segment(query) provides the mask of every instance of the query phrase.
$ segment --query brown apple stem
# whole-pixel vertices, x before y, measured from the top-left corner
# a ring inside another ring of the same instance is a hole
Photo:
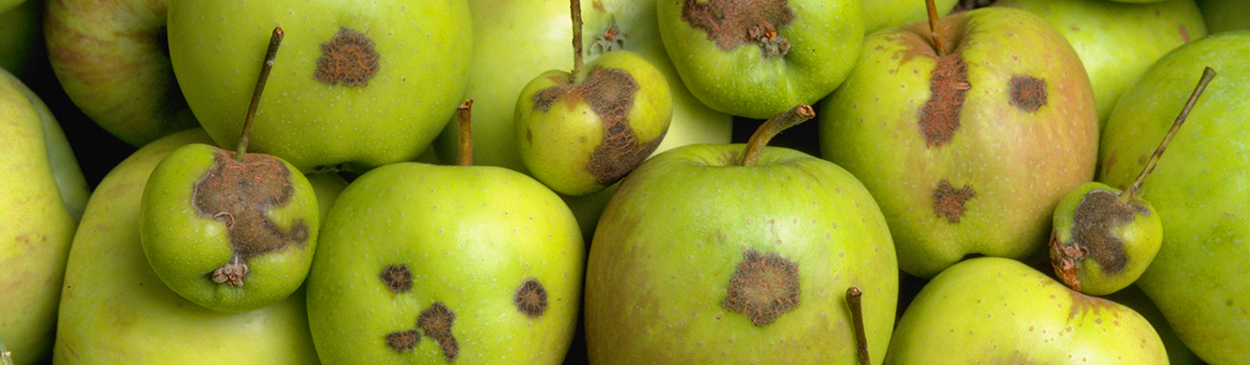
[[[871,360],[869,356],[865,329],[863,321],[862,300],[861,301],[862,291],[856,287],[849,287],[846,292],[846,299],[849,305],[856,334],[857,353],[860,365],[871,365]]]
[[[580,0],[570,0],[573,36],[574,58],[574,66],[572,72],[573,84],[581,84],[586,77],[584,69],[583,50],[582,34],[583,20],[581,15]]]
[[[1205,67],[1202,77],[1195,89],[1191,94],[1186,104],[1166,135],[1162,141],[1128,190],[1120,192],[1120,200],[1126,204],[1131,197],[1139,197],[1138,193],[1146,178],[1154,169],[1170,141],[1184,122],[1200,96],[1216,74],[1215,70],[1210,67]]]
[[[244,123],[242,133],[238,141],[236,159],[239,162],[243,162],[245,153],[248,146],[254,118],[258,108],[259,102],[276,56],[277,51],[281,42],[284,37],[284,31],[279,27],[275,27],[272,33],[261,70]]]
[[[940,28],[938,22],[939,18],[935,2],[934,0],[926,0],[931,37],[937,56],[945,56],[945,48],[939,35],[939,30]]]
[[[471,111],[474,100],[471,97],[457,107],[457,119],[459,130],[459,143],[460,153],[458,157],[458,166],[470,166],[472,163],[472,143],[471,120]]]
[[[800,104],[784,112],[775,115],[761,124],[749,139],[744,151],[741,163],[742,166],[755,166],[763,149],[769,142],[774,137],[783,131],[810,119],[815,116],[814,110],[808,105]]]

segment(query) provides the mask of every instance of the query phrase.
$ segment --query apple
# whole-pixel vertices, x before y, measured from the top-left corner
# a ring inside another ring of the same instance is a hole
[[[425,150],[450,117],[463,92],[472,50],[471,21],[468,6],[463,0],[427,2],[385,1],[264,1],[224,2],[212,0],[185,0],[170,3],[168,22],[170,57],[180,88],[199,121],[218,144],[228,144],[237,138],[256,74],[255,60],[264,54],[266,39],[260,36],[279,24],[286,32],[283,61],[275,66],[267,88],[281,99],[258,110],[250,144],[253,151],[279,156],[305,172],[319,166],[344,164],[349,168],[363,170],[393,162],[414,160]]]
[[[164,285],[148,263],[140,241],[140,204],[150,173],[165,156],[181,146],[193,143],[213,143],[204,131],[196,129],[167,136],[140,149],[113,169],[100,184],[91,199],[70,251],[60,305],[53,362],[58,364],[309,364],[317,361],[309,330],[304,297],[302,291],[269,307],[242,313],[225,313],[204,308],[185,299]]]
[[[927,20],[929,16],[924,2],[916,0],[873,0],[862,2],[865,27],[865,34],[871,34],[878,31],[897,27],[909,23]],[[936,10],[938,15],[945,16],[952,11],[957,4],[958,0],[936,0]]]
[[[1148,321],[1134,310],[1111,301],[1073,291],[1043,273],[1015,260],[996,257],[980,257],[962,261],[944,270],[927,283],[900,317],[884,364],[976,363],[1109,364],[1168,364],[1168,359],[1162,340]]]
[[[888,227],[875,202],[855,177],[832,163],[789,149],[764,146],[786,124],[811,118],[813,110],[803,104],[766,122],[747,145],[686,145],[654,156],[624,179],[604,210],[591,245],[586,274],[585,321],[589,361],[596,364],[799,363],[848,363],[857,357],[856,335],[848,303],[842,299],[849,287],[860,287],[867,346],[875,363],[882,359],[893,324],[898,290],[898,271]]]
[[[847,81],[825,100],[819,117],[821,156],[847,169],[861,180],[877,200],[888,221],[898,249],[900,269],[915,276],[930,278],[946,267],[972,254],[1041,261],[1044,257],[1054,208],[1067,191],[1093,178],[1098,144],[1098,122],[1091,85],[1079,58],[1060,33],[1038,16],[1018,9],[994,7],[950,14],[936,21],[937,30],[922,22],[868,35],[858,62]]]
[[[1250,3],[1242,0],[1197,0],[1197,4],[1203,15],[1208,32],[1212,34],[1241,29],[1250,29],[1250,10]]]
[[[8,222],[0,231],[0,267],[5,268],[0,280],[4,299],[0,309],[0,334],[17,365],[33,364],[46,357],[51,349],[57,315],[56,310],[70,246],[89,191],[86,182],[62,131],[46,105],[15,76],[0,68],[0,145],[4,146],[0,153],[0,203],[0,218]]]
[[[12,0],[0,0],[0,67],[17,76],[23,78],[36,67],[35,62],[44,62],[41,58],[47,56],[40,51],[46,46],[42,42],[42,16],[45,2],[36,0],[28,1],[7,5],[13,8],[7,8],[3,2]]]
[[[1183,342],[1206,362],[1215,364],[1244,362],[1250,338],[1250,281],[1245,273],[1250,269],[1250,247],[1243,243],[1250,239],[1250,220],[1242,206],[1250,197],[1250,142],[1245,137],[1250,106],[1243,98],[1250,93],[1250,70],[1244,61],[1250,54],[1250,30],[1217,33],[1179,47],[1155,62],[1124,94],[1109,118],[1100,150],[1099,182],[1122,189],[1131,185],[1176,116],[1176,105],[1183,105],[1193,89],[1195,75],[1205,66],[1219,73],[1194,106],[1184,129],[1176,133],[1168,146],[1168,163],[1161,163],[1141,186],[1143,199],[1151,202],[1162,220],[1163,242],[1155,259],[1136,283],[1156,303]]]

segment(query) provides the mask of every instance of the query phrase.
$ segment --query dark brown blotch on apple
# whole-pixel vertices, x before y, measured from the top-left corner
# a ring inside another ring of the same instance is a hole
[[[519,311],[529,317],[534,318],[541,317],[545,312],[548,306],[548,297],[547,292],[541,283],[537,280],[533,278],[526,278],[516,292],[514,298],[514,303]]]
[[[1127,204],[1121,201],[1117,194],[1104,190],[1094,190],[1084,196],[1074,212],[1071,230],[1071,242],[1065,244],[1052,237],[1051,248],[1052,264],[1066,284],[1079,291],[1081,284],[1077,276],[1080,267],[1077,263],[1087,257],[1099,263],[1103,272],[1112,275],[1120,273],[1127,265],[1128,258],[1123,241],[1115,233],[1116,229],[1132,222],[1137,214],[1148,216],[1150,211],[1144,206]]]
[[[409,329],[411,330],[393,332],[386,335],[385,340],[387,345],[396,351],[401,353],[409,351],[415,348],[421,337],[420,333],[415,329]]]
[[[925,139],[927,148],[940,147],[950,142],[961,125],[960,119],[962,108],[966,100],[966,95],[971,86],[967,79],[967,66],[962,56],[957,53],[936,57],[936,65],[931,72],[930,97],[926,102],[919,113],[919,125],[921,133]]]
[[[728,297],[720,303],[724,308],[747,316],[755,326],[763,327],[775,321],[783,314],[799,306],[800,284],[796,263],[775,253],[762,254],[753,248],[744,252],[744,259],[731,277],[727,291]]]
[[[1010,93],[1010,104],[1025,112],[1031,113],[1036,111],[1047,104],[1047,98],[1046,83],[1044,80],[1035,78],[1031,76],[1022,76],[1016,75],[1009,81]]]
[[[322,55],[318,60],[314,78],[319,81],[332,85],[338,83],[347,86],[366,86],[371,78],[378,72],[380,56],[374,46],[374,42],[362,33],[343,26],[330,41],[321,45]]]
[[[425,336],[433,339],[440,345],[445,357],[449,361],[454,361],[458,355],[459,350],[458,342],[452,333],[452,329],[457,315],[441,302],[435,302],[430,308],[423,310],[416,321],[416,325],[424,331]]]
[[[383,269],[380,275],[380,279],[385,283],[388,289],[397,294],[406,292],[411,290],[413,279],[409,268],[405,265],[396,265],[392,264]]]
[[[567,100],[567,104],[572,107],[582,99],[603,121],[603,140],[591,154],[587,169],[597,177],[597,182],[602,185],[609,185],[621,179],[644,161],[662,142],[663,136],[641,144],[632,130],[628,116],[634,102],[639,86],[629,73],[619,69],[600,67],[594,67],[583,83],[574,85],[567,84],[567,80],[560,80],[562,84],[540,91],[533,96],[534,108],[546,112],[555,103],[560,100]]]
[[[933,209],[938,216],[946,218],[949,223],[959,223],[965,211],[965,205],[967,201],[975,197],[976,193],[974,189],[971,185],[966,185],[961,188],[956,189],[948,180],[944,179],[939,182],[938,186],[933,193]]]
[[[778,30],[790,24],[795,17],[786,0],[713,0],[702,2],[695,0],[685,0],[682,10],[681,20],[695,28],[706,31],[708,40],[715,42],[722,50],[729,51],[745,44],[757,44],[765,58],[785,56],[791,46],[788,40],[779,34]]]
[[[295,221],[289,230],[284,230],[267,219],[266,212],[270,209],[287,205],[294,191],[291,180],[291,173],[281,161],[271,156],[260,154],[246,154],[243,163],[236,160],[234,151],[218,149],[214,156],[216,166],[195,182],[192,197],[192,202],[199,216],[223,221],[226,225],[230,244],[233,254],[230,262],[208,275],[214,281],[238,287],[243,286],[243,278],[248,272],[246,261],[252,257],[283,251],[289,246],[303,247],[309,237],[309,228],[302,219]]]

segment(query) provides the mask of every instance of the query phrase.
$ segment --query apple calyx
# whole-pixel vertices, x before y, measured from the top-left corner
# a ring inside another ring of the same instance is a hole
[[[375,49],[374,42],[366,35],[358,31],[342,26],[329,42],[321,44],[322,55],[317,61],[314,79],[331,85],[338,84],[345,86],[367,86],[368,82],[380,69],[379,63],[380,55]]]
[[[758,44],[763,58],[780,58],[786,55],[790,47],[789,41],[779,34],[779,29],[789,25],[795,17],[793,10],[789,7],[786,0],[712,0],[704,2],[693,0],[685,0],[682,9],[681,19],[692,27],[706,31],[708,40],[715,42],[719,48],[727,52],[745,44]]]
[[[869,354],[865,328],[863,320],[862,297],[862,291],[857,287],[849,287],[846,292],[846,300],[852,316],[853,326],[856,332],[856,349],[858,360],[861,365],[871,365],[871,360]]]
[[[543,315],[548,306],[548,296],[547,292],[541,283],[536,278],[526,278],[516,292],[514,296],[514,303],[517,307],[518,311],[530,318],[537,318]]]
[[[740,166],[752,166],[756,165],[763,149],[769,142],[773,138],[785,130],[802,123],[814,117],[815,113],[811,106],[804,104],[800,104],[786,111],[773,116],[760,125],[757,129],[751,136],[744,150]]]
[[[1210,67],[1204,67],[1204,72],[1195,89],[1191,94],[1185,105],[1167,133],[1129,189],[1125,189],[1121,194],[1120,200],[1126,202],[1131,198],[1140,196],[1139,192],[1144,180],[1154,169],[1170,141],[1174,136],[1187,118],[1188,115],[1207,86],[1216,75],[1216,71]]]
[[[630,36],[624,32],[618,26],[614,15],[610,20],[607,29],[597,35],[594,43],[592,43],[586,52],[595,56],[617,50],[625,49],[626,39]]]
[[[471,120],[471,110],[474,99],[470,98],[465,101],[457,107],[456,115],[459,131],[459,147],[460,153],[458,157],[458,166],[468,166],[472,165],[472,143]]]
[[[1074,212],[1071,242],[1062,242],[1053,233],[1050,241],[1052,266],[1062,281],[1074,290],[1081,291],[1083,286],[1078,277],[1084,259],[1090,258],[1096,261],[1104,273],[1114,275],[1123,271],[1127,266],[1129,260],[1123,240],[1114,233],[1116,229],[1132,222],[1137,214],[1150,215],[1149,209],[1138,199],[1135,204],[1127,204],[1119,200],[1115,193],[1101,189],[1095,189],[1084,196]]]
[[[723,308],[745,315],[756,327],[763,327],[775,321],[781,316],[799,306],[800,284],[796,263],[775,253],[764,254],[752,248],[744,252],[744,258],[731,278],[727,290],[728,297],[721,302]]]

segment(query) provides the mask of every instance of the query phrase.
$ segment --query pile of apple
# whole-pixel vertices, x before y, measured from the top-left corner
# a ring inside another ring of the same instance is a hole
[[[367,363],[624,364],[937,363],[1250,364],[1250,2],[1239,0],[1000,0],[996,1],[916,0],[369,0],[0,0],[0,222],[0,338],[0,364],[362,364]]]

